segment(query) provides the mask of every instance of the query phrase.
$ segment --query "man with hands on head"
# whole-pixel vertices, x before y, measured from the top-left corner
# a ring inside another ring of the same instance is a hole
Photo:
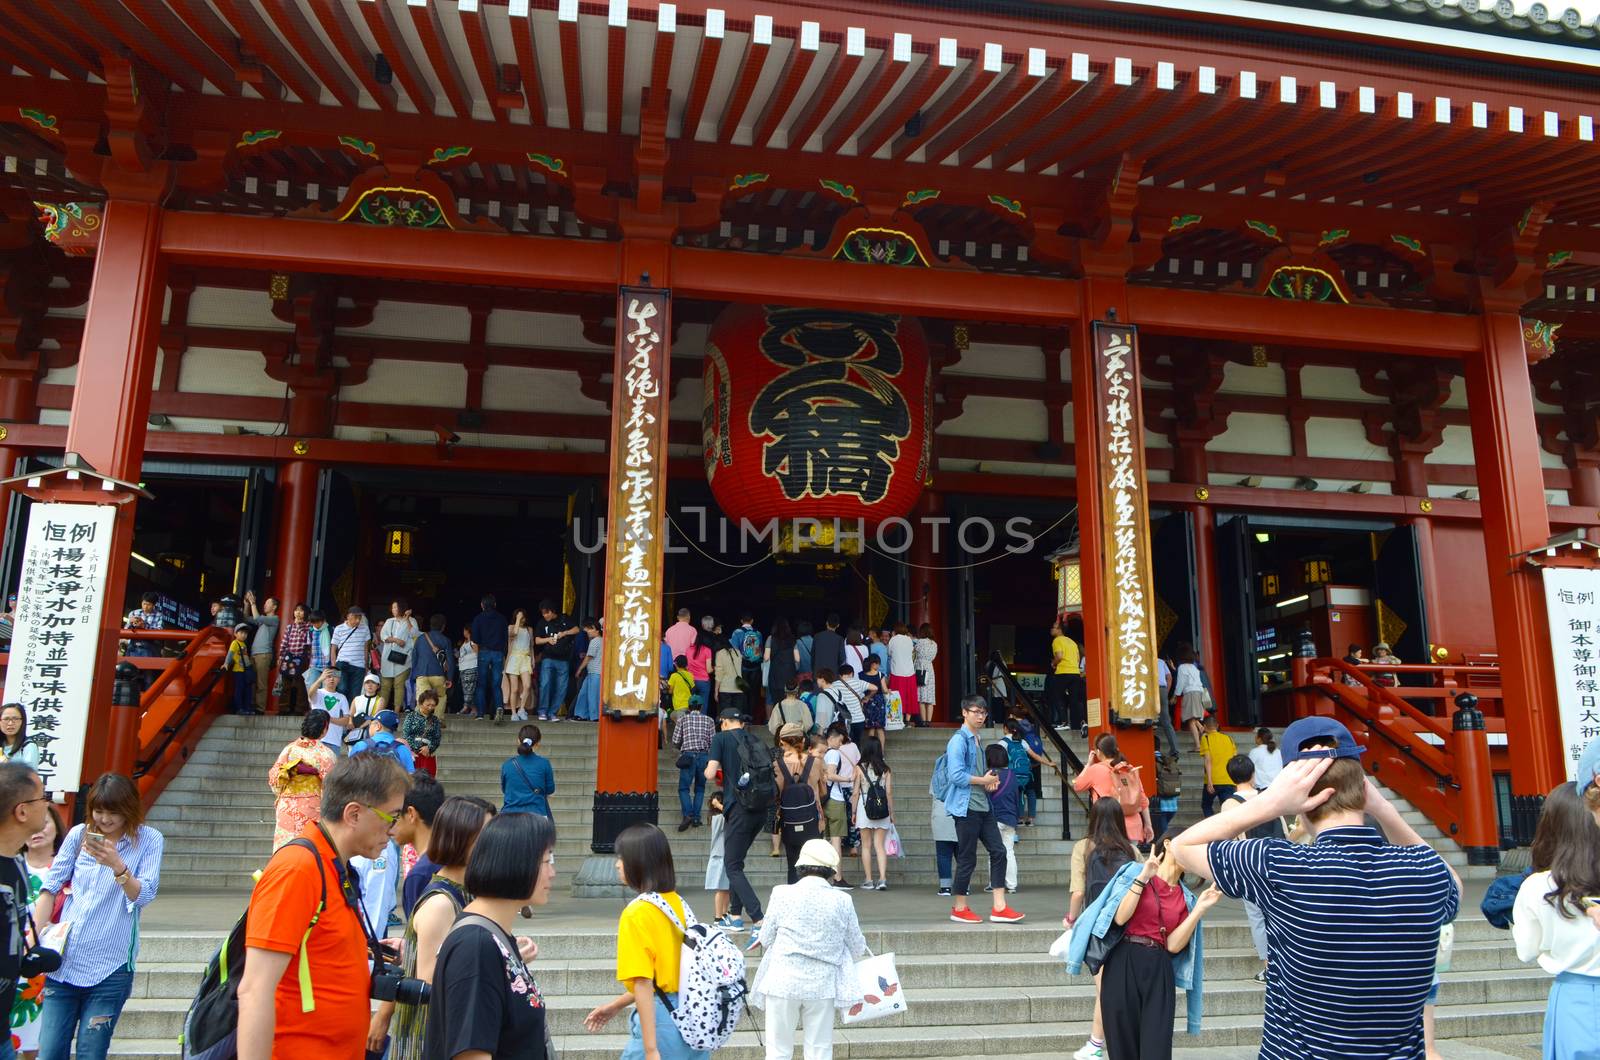
[[[1432,981],[1441,926],[1456,918],[1462,887],[1453,870],[1427,845],[1361,769],[1362,749],[1345,726],[1329,717],[1309,717],[1290,724],[1282,738],[1283,770],[1268,789],[1246,803],[1230,805],[1175,838],[1173,850],[1183,868],[1214,881],[1224,894],[1257,904],[1266,918],[1269,958],[1261,1060],[1423,1060],[1422,1009]],[[1315,842],[1304,847],[1279,839],[1241,840],[1233,838],[1276,817],[1300,814]],[[1369,814],[1379,828],[1365,824]]]

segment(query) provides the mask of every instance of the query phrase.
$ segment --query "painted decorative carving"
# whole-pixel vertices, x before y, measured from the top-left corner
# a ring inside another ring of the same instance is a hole
[[[337,138],[340,145],[353,151],[360,155],[374,159],[378,159],[375,142],[355,136],[342,135]]]
[[[92,256],[98,246],[103,207],[98,203],[82,202],[52,203],[34,202],[39,218],[43,224],[45,238],[70,256],[81,257]]]
[[[915,238],[901,231],[885,228],[857,228],[847,234],[835,256],[836,259],[865,264],[905,265],[928,266],[928,262],[917,245]]]
[[[1535,319],[1523,319],[1523,336],[1529,360],[1542,360],[1555,352],[1556,334],[1563,325]]]
[[[262,143],[280,138],[284,134],[282,129],[264,129],[263,130],[247,131],[243,132],[239,140],[235,145],[238,150],[257,146]]]
[[[1350,299],[1344,291],[1342,282],[1331,273],[1323,269],[1310,266],[1284,265],[1273,272],[1265,287],[1265,293],[1273,297],[1304,301],[1349,303]]]

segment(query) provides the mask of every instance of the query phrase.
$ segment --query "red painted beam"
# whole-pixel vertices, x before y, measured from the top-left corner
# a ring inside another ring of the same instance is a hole
[[[618,244],[528,236],[506,237],[479,233],[420,231],[273,218],[168,212],[162,235],[162,250],[173,262],[197,265],[248,266],[276,271],[303,271],[459,283],[470,282],[524,288],[555,288],[590,291],[614,289],[618,274]]]
[[[1476,317],[1423,311],[1291,301],[1264,297],[1138,286],[1129,286],[1128,299],[1132,321],[1150,333],[1304,345],[1440,357],[1458,357],[1481,348],[1480,323]]]
[[[808,141],[850,81],[863,60],[862,56],[846,55],[846,43],[840,39],[827,70],[791,126],[788,136],[788,149],[795,152],[803,151]],[[766,147],[764,142],[757,140],[753,146]]]

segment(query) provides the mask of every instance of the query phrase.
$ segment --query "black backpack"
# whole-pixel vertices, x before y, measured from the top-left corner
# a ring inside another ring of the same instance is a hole
[[[236,1057],[239,1013],[237,990],[244,970],[249,905],[207,965],[200,985],[186,1014],[180,1040],[180,1055],[187,1060],[232,1060]],[[302,1011],[314,1011],[314,1005],[306,945],[326,906],[327,896],[325,870],[320,853],[309,839],[295,838],[275,852],[274,857],[289,847],[299,847],[311,852],[318,868],[320,892],[317,906],[301,942],[298,956],[304,973],[300,978]]]
[[[764,813],[771,807],[777,796],[777,788],[770,751],[747,726],[739,730],[738,757],[739,773],[736,777],[735,796],[738,803],[744,810],[753,813]]]
[[[1283,838],[1282,827],[1278,819],[1275,818],[1247,830],[1244,834],[1245,838],[1252,839],[1266,839]],[[1249,801],[1236,794],[1228,795],[1226,802],[1232,802],[1242,805]]]
[[[887,819],[890,815],[890,810],[887,793],[881,777],[873,778],[869,777],[863,803],[863,810],[867,819],[877,821]]]
[[[818,810],[815,794],[808,781],[810,771],[815,761],[813,757],[807,755],[805,764],[797,777],[780,758],[779,764],[786,774],[786,783],[780,795],[779,806],[782,823],[785,827],[801,828],[809,824],[814,824],[818,818]]]

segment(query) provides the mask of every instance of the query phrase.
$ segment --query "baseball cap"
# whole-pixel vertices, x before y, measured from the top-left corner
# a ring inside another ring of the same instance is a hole
[[[744,720],[744,713],[737,709],[722,709],[718,715],[718,720],[722,722],[738,722]]]
[[[1284,766],[1297,759],[1327,757],[1336,758],[1359,758],[1366,749],[1357,745],[1349,729],[1337,720],[1324,716],[1313,716],[1296,720],[1285,729],[1280,742],[1282,759]],[[1333,739],[1336,745],[1332,750],[1312,749],[1302,752],[1299,748],[1309,741]]]
[[[385,709],[380,711],[376,714],[374,719],[387,730],[393,731],[397,729],[400,723],[398,715],[392,710]]]
[[[1580,794],[1592,784],[1600,783],[1600,736],[1589,743],[1580,757],[1575,774],[1575,780]]]
[[[797,723],[786,723],[780,727],[778,736],[780,740],[796,740],[801,739],[804,735],[804,730],[802,726]]]

